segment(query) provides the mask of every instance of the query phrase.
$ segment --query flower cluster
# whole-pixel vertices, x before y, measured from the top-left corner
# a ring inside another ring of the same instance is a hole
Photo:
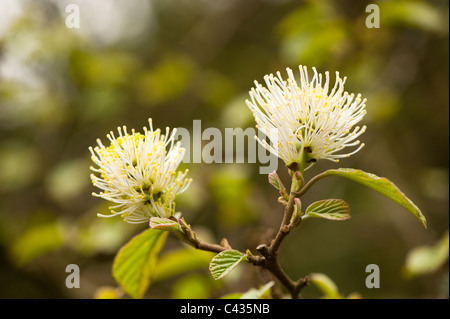
[[[170,129],[166,128],[166,135],[161,134],[160,129],[153,130],[151,118],[149,119],[150,131],[144,126],[144,134],[136,133],[133,129],[130,135],[125,126],[117,129],[119,136],[115,137],[112,131],[107,136],[111,143],[106,148],[98,138],[96,148],[90,147],[93,162],[99,167],[91,167],[92,171],[99,175],[91,174],[93,185],[103,190],[98,194],[92,194],[118,204],[111,207],[111,215],[98,215],[104,217],[121,215],[127,223],[135,223],[148,222],[149,218],[153,216],[166,218],[172,216],[176,210],[174,201],[177,195],[185,191],[192,180],[184,178],[189,170],[176,172],[186,150],[174,141],[175,129],[170,133]]]
[[[269,151],[283,160],[289,168],[294,170],[307,168],[320,159],[326,159],[338,162],[339,158],[347,157],[359,151],[363,146],[357,138],[365,131],[366,127],[353,126],[366,115],[365,105],[366,99],[362,100],[360,93],[356,96],[343,91],[346,78],[341,79],[336,71],[336,81],[331,91],[329,73],[325,72],[325,79],[313,68],[314,76],[310,82],[308,75],[307,68],[300,66],[300,81],[298,85],[291,70],[287,68],[288,78],[285,82],[278,71],[276,78],[273,74],[264,76],[267,88],[255,81],[256,88],[252,88],[250,92],[251,100],[245,101],[255,117],[258,127],[269,139],[273,130],[277,131],[277,140],[273,147],[264,140],[257,139]],[[347,147],[359,146],[351,152],[344,154],[336,154]]]

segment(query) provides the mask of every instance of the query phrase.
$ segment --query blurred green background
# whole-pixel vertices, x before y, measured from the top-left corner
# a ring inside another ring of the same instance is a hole
[[[412,277],[405,276],[404,266],[409,251],[419,246],[436,244],[448,229],[449,202],[448,173],[449,99],[448,92],[448,1],[403,1],[175,0],[89,0],[52,1],[0,0],[0,298],[77,298],[116,297],[122,295],[110,273],[116,250],[148,225],[127,225],[120,218],[100,219],[95,214],[107,211],[108,203],[90,195],[95,190],[89,179],[91,161],[88,147],[121,124],[140,131],[151,116],[156,127],[183,127],[192,130],[192,119],[201,119],[203,127],[254,127],[254,121],[244,102],[255,79],[260,82],[265,74],[305,65],[347,76],[346,90],[367,96],[367,114],[363,121],[368,128],[361,139],[367,146],[354,156],[339,163],[320,162],[306,173],[307,179],[328,168],[352,167],[390,178],[421,208],[429,223],[428,231],[403,208],[366,188],[338,178],[325,179],[316,184],[305,197],[304,203],[331,197],[346,199],[352,210],[352,219],[343,223],[310,219],[288,236],[280,253],[281,262],[291,277],[298,278],[309,273],[326,273],[336,284],[344,296],[357,291],[364,298],[448,298],[448,236],[446,254],[438,258],[432,248],[418,263],[430,271]],[[195,182],[177,201],[177,206],[203,239],[215,242],[226,236],[233,247],[245,250],[269,239],[281,222],[282,208],[277,202],[277,192],[267,184],[267,175],[259,175],[258,164],[185,164]],[[242,265],[224,280],[214,281],[206,270],[211,255],[191,251],[170,235],[161,257],[160,266],[146,298],[216,298],[235,291],[244,292],[271,279],[250,265]],[[67,264],[78,264],[81,271],[81,288],[68,290],[65,285]],[[381,272],[381,288],[368,290],[365,285],[367,264],[378,264]],[[81,22],[80,29],[68,29],[65,24],[66,4],[79,4]],[[365,8],[372,2],[380,7],[380,28],[367,29]],[[321,297],[320,292],[313,286],[304,289],[304,298]],[[288,184],[288,176],[280,160],[279,173]]]

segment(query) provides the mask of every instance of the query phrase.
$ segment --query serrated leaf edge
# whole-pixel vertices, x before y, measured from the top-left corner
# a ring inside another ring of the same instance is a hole
[[[327,199],[323,200],[317,201],[309,205],[306,210],[304,215],[301,217],[304,219],[311,217],[323,218],[324,219],[340,221],[347,220],[351,218],[350,211],[350,207],[347,202],[341,199]],[[344,216],[344,218],[340,218],[330,217],[334,214],[340,214]],[[328,208],[326,212],[320,212],[324,207]],[[345,206],[345,208],[342,207]]]
[[[240,263],[245,259],[247,258],[245,254],[241,254],[239,251],[235,250],[225,250],[214,256],[210,263],[209,268],[211,274],[215,280],[221,279],[222,278],[227,275]],[[214,262],[218,260],[219,259],[221,259],[222,263],[226,263],[227,259],[228,260],[236,261],[229,266],[217,277],[213,269],[214,267]],[[238,259],[229,257],[230,258],[223,258],[224,255],[230,252],[236,252],[240,254],[242,256]]]

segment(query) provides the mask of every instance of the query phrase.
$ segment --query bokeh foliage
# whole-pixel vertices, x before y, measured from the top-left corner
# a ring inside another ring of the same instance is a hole
[[[396,213],[403,208],[375,193],[343,180],[335,178],[319,182],[304,199],[310,203],[326,197],[345,198],[351,207],[352,219],[341,223],[318,220],[309,221],[289,236],[280,254],[287,272],[294,278],[310,273],[323,273],[329,275],[345,295],[356,290],[365,298],[432,298],[448,296],[448,261],[432,273],[410,279],[402,276],[402,269],[409,251],[418,246],[436,244],[448,228],[448,0],[359,1],[230,0],[60,1],[30,1],[0,0],[0,298],[53,297],[62,298],[121,297],[111,273],[112,261],[119,247],[148,226],[124,224],[120,218],[106,220],[97,218],[96,213],[108,211],[108,203],[91,196],[89,147],[120,124],[140,130],[151,116],[156,127],[192,127],[192,119],[202,119],[202,127],[254,127],[254,121],[244,102],[255,79],[261,82],[264,75],[302,64],[347,76],[346,90],[368,97],[366,123],[368,130],[361,138],[367,147],[340,164],[319,163],[305,174],[307,179],[327,168],[354,167],[391,179],[420,207],[429,222],[426,232],[409,213]],[[246,250],[269,238],[280,222],[282,209],[276,202],[277,194],[267,183],[267,176],[258,174],[258,164],[192,164],[185,164],[194,180],[188,191],[179,198],[176,206],[204,239],[217,243],[224,236],[238,249]],[[259,287],[268,279],[249,265],[242,265],[220,283],[209,276],[204,255],[194,255],[178,268],[159,268],[146,298],[209,298]],[[73,262],[81,267],[81,289],[65,288],[65,266]],[[68,29],[65,25],[65,6],[69,3],[80,4],[81,29]],[[381,289],[365,288],[365,265],[377,263],[381,270]],[[168,263],[175,254],[190,254],[170,235],[159,261]],[[370,29],[365,27],[366,7],[371,2],[380,6],[380,29]],[[309,287],[303,291],[306,298],[321,297],[321,292]],[[286,173],[280,161],[278,174],[287,181]]]

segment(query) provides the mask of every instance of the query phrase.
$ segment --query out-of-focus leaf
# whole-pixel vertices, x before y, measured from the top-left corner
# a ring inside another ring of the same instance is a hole
[[[439,32],[445,30],[446,27],[444,18],[438,10],[438,9],[426,1],[416,0],[399,0],[395,1],[390,1],[380,2],[380,27],[396,25],[408,27],[414,27],[429,31]]]
[[[346,33],[344,28],[339,22],[334,25],[327,25],[322,28],[319,28],[309,33],[302,34],[296,37],[286,39],[283,43],[282,48],[282,54],[290,62],[298,64],[302,63],[312,65],[319,67],[326,63],[328,59],[338,53],[345,48]]]
[[[289,37],[296,36],[308,30],[310,30],[316,27],[318,23],[323,22],[320,18],[323,14],[323,5],[316,3],[309,3],[308,5],[302,6],[286,15],[278,26],[277,31],[280,37]]]
[[[398,93],[391,89],[385,88],[380,88],[380,89],[367,95],[366,97],[368,101],[371,101],[371,106],[378,106],[376,107],[371,107],[368,111],[368,119],[373,120],[377,122],[384,122],[394,117],[398,114],[401,109],[401,101]]]
[[[250,192],[251,183],[247,178],[247,172],[236,164],[215,170],[215,171],[211,178],[211,189],[214,200],[219,210],[219,218],[221,223],[234,226],[249,222],[254,219],[254,211],[249,208],[248,199]]]
[[[267,298],[270,294],[271,287],[275,284],[273,283],[275,282],[271,281],[258,288],[259,289],[252,288],[240,296],[240,299],[262,299]]]
[[[232,80],[218,73],[209,72],[204,75],[202,97],[206,103],[216,108],[222,108],[232,99],[236,92],[236,87]]]
[[[23,233],[13,244],[10,250],[10,255],[12,259],[17,265],[22,266],[43,255],[62,247],[64,240],[63,236],[64,230],[64,226],[57,222],[51,222],[34,226]]]
[[[7,190],[15,190],[25,186],[32,182],[38,173],[40,156],[35,149],[20,142],[9,142],[1,144],[0,153],[0,189]]]
[[[229,293],[231,294],[227,294],[221,297],[221,299],[240,299],[243,294],[244,293]]]
[[[234,96],[224,107],[222,111],[221,119],[221,123],[223,127],[249,127],[249,125],[254,125],[254,119],[251,112],[248,108],[242,107],[242,101],[244,101],[248,98],[248,94],[240,94]]]
[[[84,119],[89,120],[95,120],[100,119],[104,121],[107,119],[117,118],[126,107],[127,103],[125,91],[109,86],[99,88],[95,87],[91,88],[87,88],[80,93],[80,96],[78,101],[79,111]]]
[[[346,298],[347,299],[363,299],[362,295],[360,293],[356,292],[353,292],[349,294]]]
[[[344,21],[337,18],[339,16],[333,13],[333,8],[325,2],[318,2],[309,3],[292,12],[284,18],[278,27],[278,33],[281,38],[281,51],[283,56],[290,62],[303,65],[307,64],[319,67],[328,61],[346,47],[347,30]]]
[[[378,192],[401,205],[416,217],[426,229],[426,220],[419,208],[389,180],[360,170],[348,168],[341,168],[339,169],[325,171],[322,176],[340,176],[361,184],[370,188]]]
[[[344,200],[338,199],[329,199],[317,201],[313,203],[306,209],[305,214],[301,217],[306,218],[313,217],[339,221],[346,220],[350,218],[350,211],[349,206]]]
[[[50,92],[42,89],[42,86],[31,86],[18,81],[2,81],[2,87],[0,87],[0,95],[2,98],[2,103],[0,111],[0,122],[6,123],[6,126],[21,127],[29,125],[45,124],[47,128],[58,126],[65,120],[67,114],[67,110],[64,106],[65,102],[65,98],[58,92]],[[32,75],[26,75],[32,78]]]
[[[188,209],[192,211],[199,211],[207,198],[204,194],[204,185],[202,185],[202,181],[198,180],[197,182],[191,183],[189,187],[189,191],[182,194],[177,198],[177,207],[183,207],[183,210]],[[196,168],[190,168],[190,176],[196,176]],[[184,168],[182,162],[179,167],[179,171],[185,171],[185,166]],[[202,170],[199,166],[197,169]]]
[[[422,246],[415,248],[409,252],[406,258],[405,264],[403,268],[403,273],[405,276],[410,278],[426,274],[432,273],[439,269],[447,261],[449,254],[449,232],[447,231],[441,240],[433,246]]]
[[[213,253],[194,249],[189,247],[176,250],[168,253],[161,256],[154,270],[154,276],[153,278],[154,282],[160,281],[197,269],[206,269],[214,255]]]
[[[86,172],[89,164],[84,160],[77,159],[69,161],[60,164],[54,168],[47,178],[47,190],[55,200],[62,201],[70,200],[80,193],[89,183],[89,178]]]
[[[232,271],[239,263],[246,259],[246,255],[241,254],[239,251],[233,250],[225,250],[215,256],[211,261],[209,268],[211,273],[213,277],[217,280],[222,278]]]
[[[448,171],[444,168],[424,168],[420,174],[420,183],[422,187],[424,194],[434,200],[444,200],[448,198],[449,190],[449,176]]]
[[[193,62],[186,56],[178,54],[167,54],[163,60],[162,60],[151,69],[143,72],[135,79],[135,86],[137,93],[137,97],[142,104],[155,103],[162,103],[177,97],[185,91],[189,85],[194,69]]]
[[[72,74],[81,87],[97,87],[120,86],[126,84],[130,75],[137,67],[137,62],[132,55],[129,55],[122,52],[108,52],[108,51],[97,53],[74,50],[70,57],[70,67]]]
[[[236,292],[234,293],[227,294],[221,297],[221,299],[264,299],[268,297],[269,297],[271,288],[274,284],[274,283],[275,282],[271,281],[261,286],[258,289],[254,288],[249,289],[247,292],[243,293]]]
[[[123,292],[119,287],[102,286],[95,291],[94,296],[95,299],[118,299],[122,297],[123,293]]]
[[[314,284],[323,294],[322,298],[329,299],[341,299],[338,288],[334,282],[326,275],[321,273],[314,273],[310,275],[310,282]]]
[[[74,230],[68,238],[68,244],[75,250],[82,254],[87,255],[98,253],[111,254],[115,253],[137,230],[137,226],[124,223],[122,219],[117,218],[101,219],[96,216],[96,213],[109,214],[110,210],[109,211],[110,202],[100,202],[98,206],[94,206],[92,210],[88,211],[74,226]]]
[[[172,290],[171,297],[175,299],[205,299],[209,298],[214,283],[212,279],[208,276],[200,274],[193,274],[184,277],[178,280],[173,286]]]
[[[132,239],[124,246],[119,251],[115,258],[112,270],[113,276],[127,294],[134,298],[141,298],[144,294],[150,284],[150,281],[154,271],[157,260],[157,256],[163,245],[167,236],[168,232],[150,229],[148,229],[143,232]]]

